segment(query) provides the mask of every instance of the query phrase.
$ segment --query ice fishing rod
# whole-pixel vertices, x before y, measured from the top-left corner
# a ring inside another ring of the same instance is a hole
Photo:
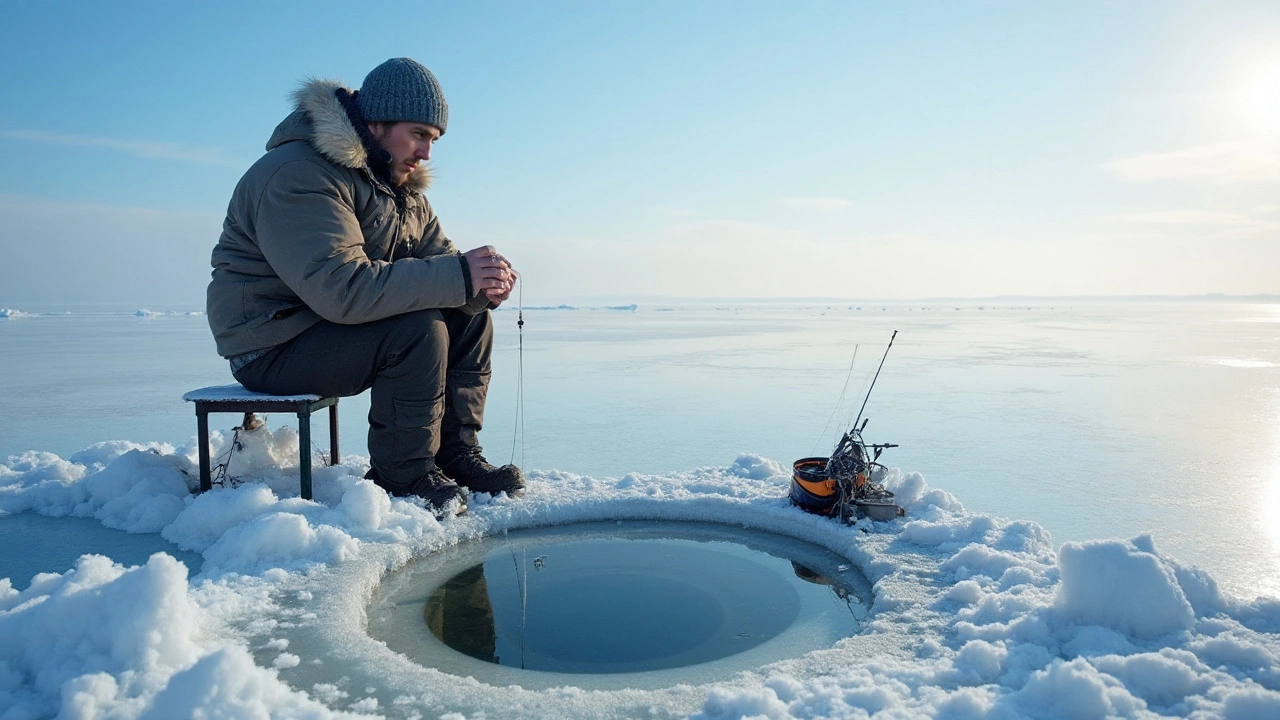
[[[877,370],[869,388],[866,396],[853,425],[854,431],[860,433],[862,428],[858,427],[861,417],[879,374],[887,357],[888,352],[892,345],[898,331],[895,330],[887,347]]]

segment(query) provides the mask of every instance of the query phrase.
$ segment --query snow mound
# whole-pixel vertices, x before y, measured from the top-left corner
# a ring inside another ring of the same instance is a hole
[[[1064,544],[1058,555],[1061,582],[1058,589],[1057,604],[1067,617],[1082,624],[1102,626],[1136,638],[1149,639],[1192,630],[1197,614],[1180,583],[1175,563],[1156,554],[1148,535],[1133,542],[1114,541]],[[1192,590],[1202,599],[1202,613],[1221,604],[1215,590],[1201,586]]]

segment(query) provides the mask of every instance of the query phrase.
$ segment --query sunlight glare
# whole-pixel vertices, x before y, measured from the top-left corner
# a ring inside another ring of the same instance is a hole
[[[1272,460],[1271,466],[1263,493],[1261,513],[1262,526],[1277,556],[1280,556],[1280,407],[1274,414],[1272,440],[1273,445]]]
[[[1233,94],[1237,108],[1247,123],[1263,133],[1280,132],[1280,53],[1272,53],[1250,64],[1243,72]]]

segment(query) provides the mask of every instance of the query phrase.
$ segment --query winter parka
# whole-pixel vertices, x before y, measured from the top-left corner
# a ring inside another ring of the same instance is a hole
[[[296,109],[278,125],[267,144],[267,152],[241,178],[230,201],[222,233],[212,255],[213,273],[207,292],[207,316],[220,355],[229,358],[283,344],[322,320],[343,324],[360,324],[416,310],[457,307],[474,315],[490,306],[483,293],[473,297],[465,260],[442,230],[423,192],[430,180],[424,163],[397,189],[371,169],[369,151],[338,94],[351,92],[333,81],[310,81],[295,93]]]

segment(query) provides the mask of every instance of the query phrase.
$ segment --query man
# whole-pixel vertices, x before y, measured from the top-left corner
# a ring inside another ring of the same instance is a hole
[[[466,491],[517,494],[525,483],[516,466],[493,467],[484,459],[478,441],[490,372],[492,325],[489,310],[509,298],[518,277],[506,260],[490,246],[460,253],[446,236],[424,194],[432,145],[447,130],[448,108],[435,75],[412,59],[397,57],[374,68],[356,93],[331,81],[309,80],[295,94],[296,109],[278,125],[267,144],[267,153],[248,170],[233,192],[220,238],[212,254],[212,280],[208,288],[207,313],[219,354],[229,360],[234,377],[250,390],[276,394],[310,393],[345,397],[372,388],[369,424],[370,479],[393,495],[422,497],[439,515],[465,511]]]

